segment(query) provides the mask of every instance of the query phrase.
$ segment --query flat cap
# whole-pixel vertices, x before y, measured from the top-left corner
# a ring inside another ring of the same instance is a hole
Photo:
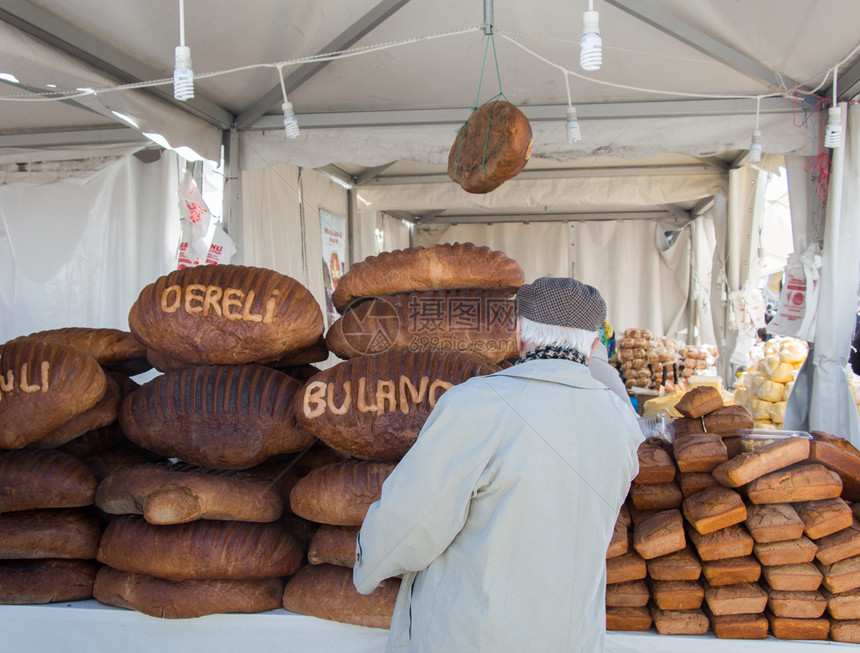
[[[606,319],[607,311],[605,302],[597,289],[572,278],[541,277],[532,283],[521,286],[517,293],[516,299],[517,311],[522,316],[537,323],[597,331]]]

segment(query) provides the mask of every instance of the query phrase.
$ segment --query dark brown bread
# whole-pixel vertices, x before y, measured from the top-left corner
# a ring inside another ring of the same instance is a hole
[[[733,437],[738,436],[741,429],[748,429],[753,427],[753,416],[749,409],[743,406],[737,405],[730,405],[717,409],[701,418],[704,423],[703,432],[710,433],[715,433],[724,437]]]
[[[283,512],[283,501],[275,486],[269,481],[247,473],[217,471],[181,463],[149,463],[123,470],[109,476],[100,483],[95,496],[95,505],[108,514],[142,514],[148,523],[162,525],[177,524],[200,519],[270,522],[277,520]]]
[[[330,565],[305,565],[287,582],[283,596],[283,607],[289,611],[334,621],[375,628],[389,628],[400,581],[395,578],[385,579],[370,595],[360,595],[353,585],[351,569]]]
[[[0,362],[0,449],[18,449],[38,440],[79,414],[91,408],[104,396],[106,388],[106,376],[96,360],[82,350],[64,345],[56,345],[26,339],[19,342],[5,344]]]
[[[606,631],[646,631],[650,629],[652,622],[651,613],[647,607],[625,607],[607,606],[606,611]]]
[[[770,589],[768,593],[768,608],[774,616],[799,619],[818,618],[822,616],[827,606],[827,600],[819,591],[786,591]]]
[[[711,629],[716,637],[722,639],[767,639],[769,625],[766,617],[761,614],[738,614],[736,615],[713,615],[709,617]]]
[[[290,495],[290,507],[296,515],[318,523],[345,526],[360,526],[371,504],[381,497],[382,484],[394,469],[396,463],[386,462],[348,461],[312,470],[295,485]]]
[[[92,597],[93,585],[99,565],[95,561],[66,559],[25,559],[23,560],[0,560],[0,604],[11,605],[36,604],[84,600]]]
[[[713,474],[724,486],[735,488],[746,484],[760,477],[798,462],[804,461],[809,456],[809,440],[797,437],[780,440],[737,456],[721,464],[713,470]]]
[[[638,580],[622,583],[618,583],[607,585],[605,599],[607,607],[642,607],[646,606],[650,598],[650,592],[644,580]]]
[[[648,560],[647,564],[648,576],[654,580],[696,580],[701,576],[702,564],[688,545],[683,550]]]
[[[154,617],[174,619],[199,617],[205,615],[221,613],[258,613],[279,608],[282,604],[284,581],[278,578],[218,580],[168,580],[147,575],[120,571],[104,565],[97,573],[92,595],[101,603],[135,610]]]
[[[823,575],[823,586],[829,591],[835,594],[851,591],[860,587],[860,556],[855,556],[827,565],[817,562],[816,565]]]
[[[57,448],[57,450],[80,458],[86,458],[107,450],[123,442],[125,438],[117,421],[109,425],[89,431]]]
[[[260,523],[200,520],[173,526],[154,526],[137,516],[122,516],[113,520],[104,532],[98,551],[98,560],[116,569],[176,580],[199,579],[257,579],[284,576],[294,573],[301,564],[303,553],[299,544],[279,523]]]
[[[679,469],[682,473],[697,472],[710,472],[728,459],[726,447],[720,435],[703,433],[701,434],[693,434],[680,438],[676,438],[673,443],[674,457]]]
[[[700,635],[707,632],[709,624],[708,619],[701,609],[677,611],[664,611],[653,605],[650,608],[654,624],[659,634],[664,635]]]
[[[827,611],[833,619],[842,620],[855,620],[860,619],[860,589],[851,590],[835,594],[823,587],[819,590],[827,602]]]
[[[715,587],[743,583],[749,583],[758,581],[761,575],[761,565],[754,556],[742,556],[719,560],[707,561],[702,563],[704,577],[710,585]]]
[[[469,289],[492,290],[504,295],[513,295],[524,282],[524,273],[517,263],[502,252],[468,243],[440,244],[429,248],[417,247],[381,253],[354,264],[340,280],[332,294],[332,298],[335,308],[342,313],[357,298],[423,291]]]
[[[667,483],[655,484],[632,484],[629,493],[631,504],[639,510],[663,510],[681,507],[683,496],[679,487],[675,481]]]
[[[804,533],[810,538],[816,540],[827,536],[850,527],[854,521],[852,510],[845,501],[838,498],[816,501],[798,502],[794,504],[797,511],[804,524]]]
[[[717,487],[721,485],[710,472],[683,472],[678,474],[678,482],[684,498],[688,497],[709,487]]]
[[[683,500],[683,513],[689,523],[701,534],[707,534],[726,527],[743,522],[747,516],[747,511],[740,494],[728,488],[720,487],[706,489]]]
[[[860,644],[860,620],[854,620],[844,621],[831,621],[830,636],[834,641],[848,643]]]
[[[110,375],[106,375],[106,389],[102,398],[91,408],[77,415],[67,422],[30,445],[37,448],[57,448],[93,430],[105,427],[116,422],[122,397],[119,385]]]
[[[681,398],[675,405],[675,409],[683,416],[689,418],[698,418],[710,413],[719,408],[723,407],[723,401],[721,393],[717,388],[708,385],[704,385],[695,388],[684,394]]]
[[[447,170],[450,178],[461,186],[466,192],[481,194],[490,192],[507,180],[517,175],[525,166],[531,154],[533,139],[531,127],[527,118],[516,106],[496,98],[475,109],[470,115],[465,125],[458,131],[449,153]]]
[[[322,312],[312,294],[296,280],[272,270],[234,265],[207,265],[178,270],[161,277],[144,288],[130,310],[129,324],[132,334],[147,347],[179,359],[197,364],[241,364],[279,357],[290,351],[302,349],[314,344],[322,334],[324,327]]]
[[[334,449],[365,460],[397,461],[409,450],[439,397],[445,390],[474,376],[486,375],[499,370],[498,366],[472,354],[448,352],[414,352],[399,347],[382,353],[354,358],[327,369],[311,378],[296,398],[296,411],[299,424]]]
[[[763,565],[799,564],[812,561],[815,557],[818,546],[807,538],[803,536],[795,540],[789,540],[766,543],[754,543],[754,554]]]
[[[245,469],[277,454],[299,451],[313,442],[313,437],[296,424],[294,398],[300,394],[301,388],[297,382],[281,372],[261,365],[236,366],[198,366],[164,374],[146,383],[124,400],[120,412],[120,425],[129,439],[140,446],[165,457],[176,457],[186,462],[216,469]]]
[[[136,363],[145,357],[145,347],[130,332],[108,328],[67,327],[36,332],[15,339],[9,342],[19,342],[23,340],[37,340],[50,344],[68,345],[84,351],[91,356],[102,366],[109,369],[123,370],[127,364]],[[136,374],[147,370],[135,367],[132,372]],[[3,356],[3,349],[0,345],[0,356]]]
[[[102,531],[102,524],[92,511],[79,509],[42,509],[4,513],[0,514],[0,559],[30,559],[53,558],[95,559]]]
[[[796,540],[802,536],[804,527],[803,522],[793,506],[789,503],[757,504],[748,505],[748,513],[745,523],[750,533],[758,543],[765,543],[789,540]]]
[[[394,347],[407,347],[414,351],[429,350],[468,351],[494,363],[517,356],[515,301],[504,294],[486,290],[465,289],[401,293],[370,298],[348,308],[342,317],[334,322],[326,334],[325,343],[330,351],[345,359],[382,352]]]
[[[757,504],[770,503],[781,503],[822,500],[839,497],[842,487],[841,478],[834,472],[819,464],[803,464],[787,469],[783,469],[758,478],[747,485],[745,491],[750,501]]]
[[[647,574],[647,569],[646,562],[634,549],[625,554],[606,560],[606,568],[607,584],[611,584],[638,580],[646,578]]]
[[[356,541],[360,526],[336,526],[323,524],[317,529],[310,543],[308,554],[308,563],[313,564],[331,564],[350,568],[354,567],[356,554]]]
[[[711,613],[718,615],[743,614],[756,614],[764,612],[767,602],[767,593],[756,583],[746,583],[714,587],[705,581],[704,586],[705,600]]]
[[[775,590],[792,591],[816,591],[822,583],[822,574],[811,562],[804,563],[772,566],[764,566],[762,573],[769,587]]]
[[[819,539],[816,543],[818,547],[816,558],[823,564],[831,564],[850,557],[860,555],[860,523],[855,519],[850,527]]]
[[[856,502],[860,501],[860,457],[849,443],[845,442],[851,449],[839,446],[832,441],[822,441],[815,439],[810,443],[809,462],[819,463],[838,473],[843,483],[842,497],[849,501]],[[842,440],[840,437],[834,440]]]
[[[697,580],[678,580],[676,581],[651,581],[650,586],[650,592],[655,604],[662,610],[693,610],[701,607],[704,596],[703,585]]]
[[[41,508],[67,508],[92,505],[97,482],[92,472],[78,459],[68,454],[47,450],[17,450],[0,454],[0,513]]]
[[[830,621],[825,617],[814,619],[794,619],[783,617],[778,617],[770,613],[767,615],[772,633],[778,639],[801,640],[827,640],[830,629]]]
[[[125,439],[120,444],[88,457],[83,462],[92,472],[99,483],[110,475],[120,470],[147,462],[164,461],[163,457],[135,445]]]
[[[659,512],[634,526],[633,541],[633,548],[646,560],[669,554],[684,549],[686,545],[683,522],[680,512],[677,508]]]
[[[675,475],[675,466],[668,452],[658,444],[646,441],[639,445],[638,450],[639,470],[637,476],[633,479],[633,483],[646,484],[660,484],[673,482]]]
[[[753,550],[753,539],[742,524],[737,524],[703,535],[690,526],[687,533],[702,561],[707,561],[744,556],[751,554]]]

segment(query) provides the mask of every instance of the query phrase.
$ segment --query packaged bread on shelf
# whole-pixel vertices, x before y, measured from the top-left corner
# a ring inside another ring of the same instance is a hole
[[[23,449],[10,451],[0,454],[0,513],[43,508],[71,508],[92,505],[97,482],[92,472],[76,457],[59,451]]]
[[[80,601],[92,598],[93,586],[99,566],[94,560],[62,559],[37,559],[0,560],[0,605],[11,605],[41,604],[63,602]]]
[[[324,325],[321,309],[310,291],[296,280],[272,270],[236,265],[204,265],[171,272],[145,287],[131,308],[128,319],[131,333],[148,348],[193,364],[221,364],[234,365],[277,359],[289,352],[305,348],[316,342],[322,334]]]

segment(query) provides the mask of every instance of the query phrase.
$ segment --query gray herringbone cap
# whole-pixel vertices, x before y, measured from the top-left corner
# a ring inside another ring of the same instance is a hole
[[[545,324],[576,328],[592,331],[598,330],[605,320],[607,314],[606,303],[596,288],[571,278],[542,277],[530,284],[523,285],[518,291],[516,298],[517,310],[520,315],[533,321]]]

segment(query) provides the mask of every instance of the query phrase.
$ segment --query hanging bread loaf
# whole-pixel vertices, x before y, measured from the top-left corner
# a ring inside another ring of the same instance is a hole
[[[200,520],[178,525],[166,526],[149,525],[142,517],[131,515],[115,518],[105,530],[98,551],[98,561],[119,570],[176,580],[197,579],[256,579],[286,576],[295,572],[301,564],[303,553],[299,543],[277,523],[261,523]]]
[[[120,412],[120,425],[129,439],[140,446],[166,457],[176,457],[186,462],[216,469],[242,469],[250,467],[273,455],[299,451],[313,442],[313,437],[296,425],[294,398],[300,391],[300,384],[281,372],[259,365],[237,366],[201,366],[183,369],[156,377],[124,400]]]
[[[394,469],[395,462],[370,462],[353,460],[341,463],[337,463],[313,470],[296,484],[290,495],[290,505],[293,512],[299,516],[317,523],[346,526],[360,526],[371,504],[380,499],[382,484]]]
[[[24,560],[0,560],[0,604],[9,605],[38,604],[84,600],[92,597],[93,585],[99,565],[94,560],[52,559],[26,559]]]
[[[517,355],[515,332],[516,320],[514,300],[492,291],[480,290],[444,290],[394,294],[376,297],[352,306],[328,330],[325,341],[329,349],[341,358],[350,358],[360,355],[379,353],[393,347],[408,347],[414,351],[433,349],[459,352],[470,351],[494,363]]]
[[[56,509],[52,510],[38,509],[0,514],[0,559],[23,559],[56,558],[95,559],[102,531],[101,522],[93,513],[84,509]]]
[[[282,499],[273,483],[247,473],[218,471],[180,463],[150,463],[120,471],[101,481],[95,496],[95,505],[109,514],[142,514],[147,522],[162,525],[183,523],[199,519],[269,522],[277,520],[283,512]]]
[[[489,374],[499,370],[498,366],[472,354],[428,351],[414,352],[401,348],[374,355],[356,357],[325,370],[311,378],[297,398],[298,424],[336,450],[367,460],[395,461],[400,459],[412,445],[439,397],[445,390],[474,376]]]
[[[500,251],[494,251],[487,247],[479,247],[471,243],[438,244],[429,248],[417,247],[381,253],[354,264],[340,280],[332,294],[332,300],[336,309],[343,313],[353,300],[360,298],[423,291],[468,289],[496,291],[501,295],[513,295],[524,282],[524,274],[518,263]]]
[[[220,613],[260,613],[281,607],[284,581],[279,578],[218,580],[168,580],[142,574],[124,572],[105,566],[98,570],[92,594],[101,603],[135,610],[154,617],[171,619],[200,617],[204,615]]]
[[[97,482],[92,472],[76,457],[59,451],[26,449],[6,452],[0,455],[0,513],[43,508],[70,508],[92,505]]]
[[[448,176],[467,192],[480,194],[490,192],[507,180],[517,175],[525,166],[531,154],[533,139],[531,127],[525,115],[514,105],[502,100],[492,100],[474,110],[463,127],[458,133],[449,153],[448,166]]]
[[[116,422],[122,397],[120,386],[114,379],[106,374],[106,389],[104,395],[94,406],[73,418],[58,428],[50,432],[30,446],[41,448],[55,448],[63,445],[90,431],[107,426]]]
[[[172,272],[144,288],[130,310],[129,325],[134,336],[148,347],[175,358],[197,364],[241,364],[279,357],[290,351],[302,349],[315,343],[322,334],[324,326],[321,310],[311,293],[296,280],[271,270],[233,265],[205,265]]]
[[[129,332],[111,328],[67,327],[41,331],[17,338],[9,342],[17,342],[23,340],[37,340],[50,344],[68,345],[84,351],[94,358],[102,367],[134,375],[145,372],[150,367],[146,362],[146,347]],[[3,356],[3,347],[0,347],[0,356]]]
[[[106,376],[96,360],[82,350],[65,345],[46,344],[39,340],[25,340],[5,345],[0,361],[0,449],[18,449],[38,440],[96,404],[106,393]]]
[[[322,565],[306,565],[287,582],[283,597],[283,607],[292,612],[355,625],[378,628],[389,628],[400,583],[400,579],[390,578],[382,581],[378,587],[369,595],[359,594],[353,583],[351,570],[347,568],[324,564]]]

